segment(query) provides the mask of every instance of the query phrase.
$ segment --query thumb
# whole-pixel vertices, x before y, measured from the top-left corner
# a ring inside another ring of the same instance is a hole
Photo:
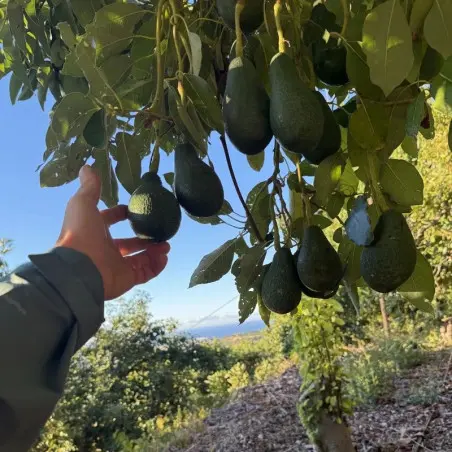
[[[83,196],[89,198],[97,204],[99,201],[101,193],[101,182],[98,176],[95,171],[92,167],[88,165],[84,165],[80,170],[79,174],[80,186],[75,196]]]

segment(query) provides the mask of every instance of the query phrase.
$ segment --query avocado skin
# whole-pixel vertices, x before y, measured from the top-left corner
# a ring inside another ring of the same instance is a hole
[[[189,214],[200,217],[208,217],[217,214],[221,209],[224,199],[224,191],[220,179],[211,167],[199,158],[195,149],[189,142],[184,144],[180,144],[175,147],[175,161],[174,186],[176,197],[180,204]]]
[[[275,313],[282,314],[286,314],[294,310],[300,302],[302,294],[300,284],[291,251],[284,247],[276,251],[271,264],[264,277],[262,284],[261,293],[262,301],[269,310]]]
[[[311,152],[305,152],[304,155],[308,161],[314,164],[319,164],[326,158],[339,150],[341,143],[341,134],[340,129],[333,114],[326,101],[320,92],[315,92],[320,104],[321,104],[324,117],[324,124],[322,136],[319,143],[316,148],[316,149]]]
[[[299,76],[295,65],[289,56],[283,53],[278,53],[272,58],[269,69],[269,77],[271,89],[270,102],[270,122],[273,133],[283,147],[290,151],[304,155],[312,152],[317,146],[320,141],[323,132],[324,118],[321,106],[313,91],[308,88]]]
[[[263,0],[246,0],[245,4],[240,16],[240,24],[242,32],[246,34],[254,32],[262,24],[264,19],[263,12]],[[216,0],[216,6],[218,13],[228,27],[234,30],[235,28],[235,8],[237,1],[235,0]]]
[[[332,39],[331,42],[326,43],[322,40],[313,44],[313,60],[314,72],[321,81],[327,85],[336,86],[347,84],[349,80],[346,70],[346,47],[337,45],[337,40]]]
[[[366,283],[374,290],[381,293],[385,293],[390,292],[396,289],[406,281],[412,274],[415,268],[416,262],[416,247],[414,239],[407,223],[402,213],[392,210],[388,210],[381,215],[374,230],[374,241],[363,249],[360,262],[361,273]]]
[[[337,252],[329,242],[325,236],[321,228],[315,225],[311,225],[305,229],[297,262],[297,271],[302,284],[312,291],[316,292],[325,296],[336,291],[343,275],[343,270],[341,261]]]
[[[239,151],[247,155],[254,155],[264,150],[272,138],[272,133],[269,118],[269,99],[259,80],[255,67],[246,57],[237,57],[232,60],[229,66],[223,105],[223,116],[226,132],[230,140]]]
[[[179,228],[181,220],[181,210],[178,202],[173,194],[162,186],[160,178],[157,174],[147,173],[142,178],[142,184],[135,190],[131,196],[128,207],[128,218],[132,228],[138,237],[148,239],[157,242],[162,242],[168,240],[176,234]]]

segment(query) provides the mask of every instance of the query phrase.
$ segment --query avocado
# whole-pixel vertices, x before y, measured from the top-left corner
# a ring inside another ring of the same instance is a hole
[[[311,225],[305,229],[297,262],[297,269],[300,280],[304,286],[314,292],[327,295],[336,291],[343,276],[343,270],[340,258],[336,251],[326,238],[321,228],[315,225]]]
[[[379,218],[374,231],[374,241],[368,246],[364,247],[361,256],[360,263],[361,273],[366,283],[374,290],[381,293],[386,293],[395,290],[409,278],[415,269],[417,252],[414,239],[407,223],[402,213],[396,211],[391,209],[384,212]]]
[[[224,191],[220,179],[211,167],[199,158],[195,149],[189,142],[184,144],[180,144],[175,147],[175,159],[174,186],[176,197],[181,206],[190,214],[199,217],[208,217],[217,214],[221,209],[224,199]]]
[[[246,0],[245,4],[240,16],[240,26],[243,33],[248,34],[254,32],[262,24],[264,19],[263,12],[264,11],[263,0]],[[235,0],[216,0],[216,5],[218,13],[228,27],[235,30],[235,8],[237,1]]]
[[[230,140],[239,151],[247,155],[254,155],[264,150],[271,140],[272,136],[269,119],[269,99],[259,80],[255,67],[246,57],[236,57],[231,62],[229,66],[223,105],[223,116],[226,132]]]
[[[302,293],[301,288],[293,258],[290,249],[284,247],[276,251],[271,264],[264,276],[261,289],[261,295],[264,305],[271,311],[280,314],[286,314],[294,310],[300,302]]]
[[[310,162],[314,164],[318,164],[326,158],[339,150],[341,143],[341,134],[340,129],[332,112],[323,96],[320,92],[315,92],[316,95],[322,108],[324,119],[323,133],[319,143],[313,151],[304,153],[305,158]]]
[[[337,39],[330,39],[327,44],[325,41],[321,40],[313,44],[312,48],[314,72],[321,81],[327,85],[336,86],[347,84],[349,80],[346,70],[346,47],[337,44]]]
[[[324,118],[321,106],[314,92],[309,89],[301,79],[294,63],[290,57],[284,53],[278,53],[271,59],[269,70],[269,77],[271,89],[270,102],[270,122],[273,133],[283,147],[289,151],[305,155],[311,153],[319,143],[323,132]]]
[[[158,175],[154,173],[145,173],[142,178],[142,184],[135,190],[131,196],[128,207],[128,218],[135,233],[138,237],[152,240],[156,242],[162,242],[167,240],[174,236],[179,228],[181,220],[181,210],[178,202],[173,194],[162,186],[161,181]]]

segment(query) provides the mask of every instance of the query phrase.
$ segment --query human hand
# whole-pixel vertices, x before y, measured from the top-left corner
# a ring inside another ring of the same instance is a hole
[[[135,238],[113,239],[108,231],[110,226],[126,219],[127,213],[127,206],[121,205],[101,211],[97,207],[100,197],[101,189],[101,182],[94,170],[90,166],[86,165],[79,170],[80,188],[68,203],[61,232],[56,245],[72,248],[89,256],[98,269],[103,279],[105,301],[120,296],[138,284],[143,284],[158,275],[166,266],[170,247],[168,243],[151,243],[146,240]]]

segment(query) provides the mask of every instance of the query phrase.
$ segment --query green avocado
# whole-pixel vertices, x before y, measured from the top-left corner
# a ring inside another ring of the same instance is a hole
[[[259,79],[254,65],[245,57],[236,57],[231,62],[229,66],[223,105],[223,116],[226,132],[230,140],[239,151],[247,155],[254,155],[264,150],[271,140],[272,136],[269,119],[269,99]]]
[[[415,268],[416,262],[416,247],[414,239],[407,223],[402,213],[392,210],[388,210],[381,215],[374,230],[374,241],[363,249],[360,262],[361,273],[366,283],[374,290],[381,293],[386,293],[395,290],[407,280],[412,274]]]
[[[211,167],[199,158],[195,149],[190,143],[178,144],[175,149],[175,159],[174,186],[176,197],[180,204],[189,214],[200,217],[208,217],[217,214],[221,209],[224,199],[224,191],[220,179]]]
[[[246,0],[245,4],[240,16],[240,24],[242,32],[246,34],[254,32],[262,24],[264,19],[263,12],[264,8],[263,4],[263,0]],[[235,8],[237,1],[235,0],[216,0],[216,5],[218,13],[228,27],[235,29]]]
[[[304,286],[314,292],[327,295],[336,291],[343,275],[343,270],[341,261],[337,252],[329,242],[325,236],[321,228],[315,225],[311,225],[305,229],[297,262],[297,269],[300,280]]]
[[[318,145],[312,152],[304,152],[305,159],[314,164],[318,164],[326,158],[339,150],[341,143],[341,134],[340,129],[332,112],[323,96],[320,92],[315,92],[320,104],[321,104],[324,118],[324,123],[322,136]]]
[[[330,39],[327,44],[322,40],[321,40],[313,44],[312,50],[313,54],[313,60],[314,72],[321,81],[327,85],[336,86],[347,84],[349,80],[346,69],[346,49],[343,45],[338,45],[336,39]]]
[[[323,132],[324,118],[321,105],[313,91],[308,88],[299,76],[296,66],[290,57],[284,53],[278,53],[271,59],[269,70],[269,77],[271,89],[270,102],[270,122],[273,133],[284,148],[292,152],[307,155],[314,151],[320,141]]]
[[[142,184],[135,190],[131,196],[128,207],[128,218],[135,233],[138,237],[152,240],[156,242],[162,242],[168,240],[176,234],[179,228],[181,220],[181,210],[178,202],[173,194],[162,186],[161,181],[158,175],[153,173],[145,173],[142,178]]]
[[[261,289],[261,295],[264,305],[271,311],[280,314],[286,314],[294,310],[300,302],[302,293],[301,288],[293,258],[290,249],[284,247],[276,251],[271,264],[264,276]]]

